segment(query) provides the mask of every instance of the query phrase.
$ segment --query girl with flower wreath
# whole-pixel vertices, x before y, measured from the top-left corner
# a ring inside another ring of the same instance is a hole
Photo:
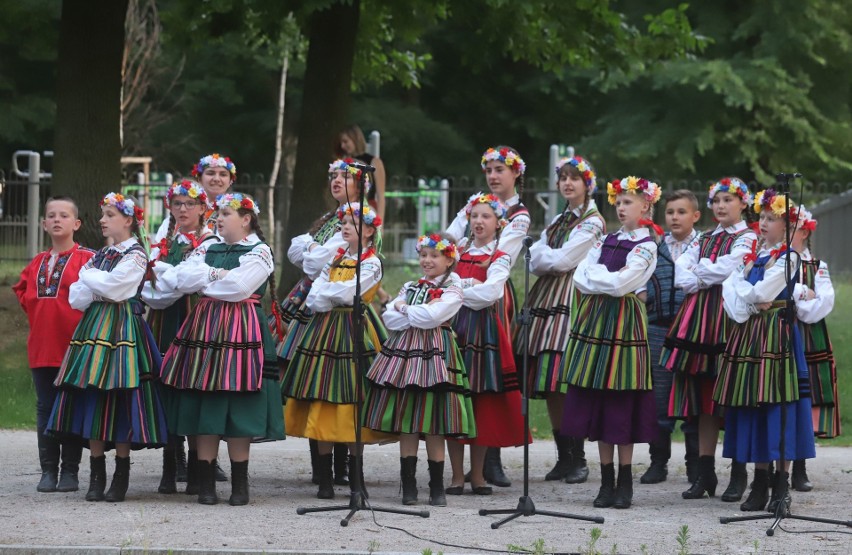
[[[219,241],[205,223],[205,213],[208,207],[208,197],[201,185],[195,181],[185,179],[173,184],[166,193],[165,204],[169,212],[167,235],[152,247],[151,256],[153,275],[145,283],[141,292],[142,301],[150,307],[147,320],[151,328],[160,351],[164,355],[197,299],[197,295],[185,295],[176,291],[166,291],[157,286],[156,276],[181,263],[206,241]],[[166,494],[176,493],[177,446],[183,442],[183,437],[170,434],[168,443],[163,452],[163,468],[158,492]],[[190,454],[188,463],[187,494],[197,494],[197,453],[194,438],[190,442]],[[161,393],[168,395],[170,389],[162,388]],[[168,405],[168,398],[163,400]]]
[[[516,149],[508,146],[499,146],[495,148],[488,148],[481,157],[480,164],[490,191],[507,209],[507,225],[503,227],[500,233],[501,250],[510,257],[510,266],[519,260],[524,238],[527,236],[531,223],[529,211],[520,199],[523,193],[526,164]],[[504,473],[499,448],[489,448],[486,454],[485,475],[488,482],[499,487],[508,487],[512,483]],[[505,281],[505,292],[499,302],[506,329],[510,329],[515,317],[516,306],[516,295],[510,278]],[[447,230],[447,234],[457,242],[467,236],[471,242],[468,215],[463,207]]]
[[[364,411],[364,425],[377,431],[400,434],[400,471],[404,506],[416,504],[418,496],[416,478],[417,455],[420,436],[425,436],[429,474],[429,505],[446,506],[443,479],[446,437],[472,437],[476,435],[473,409],[465,365],[449,323],[462,306],[463,297],[460,277],[453,272],[459,257],[456,246],[444,236],[433,234],[420,236],[416,247],[424,277],[406,283],[382,317],[390,333],[367,374],[372,386],[367,389]]]
[[[165,416],[156,385],[156,379],[161,360],[159,350],[143,317],[144,309],[138,297],[148,266],[148,258],[144,227],[144,214],[133,198],[110,192],[101,200],[102,215],[100,222],[104,237],[112,241],[112,245],[101,249],[79,272],[79,280],[70,286],[69,301],[72,307],[85,312],[75,331],[55,382],[60,389],[48,422],[47,431],[58,436],[70,434],[87,440],[90,451],[90,481],[86,501],[124,501],[129,482],[130,448],[159,447],[166,443],[168,433]],[[106,482],[105,450],[116,448],[115,470],[109,490],[104,494]]]
[[[580,295],[572,308],[572,325],[563,363],[567,390],[562,426],[563,434],[597,441],[601,466],[601,486],[593,505],[599,508],[630,508],[633,496],[632,458],[634,444],[649,442],[658,436],[650,354],[647,338],[647,318],[643,295],[656,266],[657,246],[655,236],[662,236],[662,230],[651,221],[653,206],[661,197],[661,189],[656,183],[631,176],[607,184],[608,202],[615,206],[622,229],[599,239],[575,271],[573,281]],[[617,487],[614,459],[616,445],[618,450]]]
[[[565,390],[562,359],[570,330],[570,314],[574,290],[572,277],[577,266],[605,231],[605,223],[592,197],[596,188],[594,169],[587,160],[579,156],[562,158],[554,168],[558,177],[558,189],[566,202],[565,208],[541,234],[540,239],[530,247],[530,271],[539,277],[529,293],[525,304],[530,308],[528,393],[531,398],[545,399],[559,458],[552,470],[545,475],[545,480],[563,480],[569,483],[584,483],[589,475],[584,453],[583,439],[564,435],[560,432],[564,406]],[[513,323],[513,345],[517,365],[522,364],[524,334],[521,326]]]
[[[281,396],[277,387],[278,365],[274,342],[260,301],[267,289],[276,307],[273,254],[264,237],[258,221],[259,207],[249,195],[228,193],[218,197],[215,206],[218,211],[217,225],[221,243],[204,242],[195,249],[187,260],[163,272],[157,282],[166,290],[184,295],[199,294],[200,299],[185,320],[164,357],[161,379],[164,386],[170,388],[168,414],[172,431],[177,434],[197,437],[198,503],[211,505],[217,503],[215,465],[221,436],[225,438],[231,463],[231,505],[246,505],[250,500],[247,474],[252,438],[284,439]]]
[[[715,471],[715,454],[721,420],[711,399],[721,354],[724,350],[731,322],[723,308],[721,284],[728,278],[750,249],[756,236],[743,217],[753,199],[744,181],[735,177],[725,177],[710,187],[707,205],[711,209],[718,224],[714,230],[700,235],[675,262],[675,287],[683,290],[685,298],[668,331],[662,352],[661,365],[674,373],[669,405],[669,416],[677,418],[698,419],[699,453],[697,478],[681,496],[685,499],[701,499],[705,493],[714,496],[718,481]],[[731,485],[722,496],[723,502],[740,500],[746,486],[745,467],[732,467]]]
[[[723,455],[741,463],[754,462],[756,468],[751,493],[740,507],[741,511],[762,511],[767,504],[769,484],[768,464],[782,458],[779,448],[780,433],[785,432],[785,468],[778,467],[777,481],[787,482],[790,462],[815,457],[815,451],[808,372],[801,331],[795,322],[785,322],[783,313],[793,287],[787,280],[788,273],[795,284],[800,270],[799,253],[785,251],[785,220],[795,227],[799,217],[797,208],[791,201],[787,210],[787,198],[768,188],[755,196],[754,209],[760,216],[761,249],[754,240],[752,251],[743,257],[739,265],[723,284],[724,310],[733,321],[714,390],[713,400],[725,409],[725,431]],[[790,504],[789,490],[782,501],[775,481],[768,510],[774,513],[779,502]],[[782,411],[786,411],[786,428],[781,428]]]
[[[471,460],[470,482],[473,493],[479,495],[491,495],[492,489],[486,485],[484,470],[487,449],[522,445],[527,434],[521,412],[521,399],[517,373],[505,314],[499,301],[503,298],[511,266],[511,257],[501,250],[501,230],[507,226],[507,209],[494,194],[476,194],[471,197],[465,208],[472,235],[470,242],[464,244],[457,271],[460,276],[464,295],[463,304],[453,323],[469,380],[477,431],[476,438],[468,440],[450,440],[447,445],[452,468],[452,481],[445,493],[452,495],[462,495],[465,478],[463,470],[464,444],[470,444]]]
[[[359,369],[354,357],[353,314],[352,306],[356,288],[356,267],[360,264],[361,297],[366,311],[362,331],[364,364],[370,365],[387,336],[384,327],[370,303],[381,282],[383,271],[378,255],[381,244],[381,220],[369,205],[348,202],[337,209],[337,217],[341,224],[341,235],[345,243],[313,283],[305,303],[313,314],[283,374],[281,392],[286,397],[285,420],[288,434],[318,440],[317,470],[319,479],[318,499],[333,499],[335,494],[332,470],[333,443],[349,443],[349,485],[353,493],[363,491],[363,465],[359,463],[363,454],[353,452],[357,425],[362,427],[362,441],[367,444],[396,438],[361,426],[361,415],[357,414]],[[363,219],[363,236],[359,238],[358,221]],[[359,241],[363,250],[360,261],[357,256]],[[368,382],[363,379],[362,399]],[[357,467],[361,472],[352,472]]]

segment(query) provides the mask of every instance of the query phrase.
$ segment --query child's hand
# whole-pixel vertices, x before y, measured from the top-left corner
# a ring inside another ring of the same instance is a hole
[[[814,290],[810,289],[807,289],[804,300],[812,300],[816,298],[816,294]]]
[[[643,291],[637,294],[637,298],[644,303],[647,302],[647,291]]]
[[[403,312],[403,311],[402,307],[407,305],[404,301],[399,301],[394,304],[394,309],[398,311],[399,312]]]
[[[754,305],[757,310],[763,311],[767,310],[772,307],[772,302],[768,302],[764,303],[759,303]]]
[[[471,282],[470,280],[471,285],[479,285],[485,283],[475,278],[470,278]]]
[[[229,271],[229,270],[220,269],[218,272],[218,279],[221,280],[225,278],[228,275]]]

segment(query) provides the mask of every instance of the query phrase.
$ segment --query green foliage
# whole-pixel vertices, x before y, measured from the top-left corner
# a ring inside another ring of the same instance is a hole
[[[593,527],[590,531],[590,537],[586,545],[580,547],[580,552],[584,555],[601,555],[601,552],[597,548],[597,544],[600,539],[602,535],[602,530],[597,527]]]
[[[688,543],[690,538],[688,525],[682,525],[679,530],[678,534],[676,538],[679,547],[678,551],[678,555],[689,555],[689,548]]]
[[[536,555],[542,555],[553,552],[553,550],[546,548],[544,539],[540,538],[532,543],[529,547],[522,546],[514,544],[510,544],[506,547],[509,553],[526,553]]]

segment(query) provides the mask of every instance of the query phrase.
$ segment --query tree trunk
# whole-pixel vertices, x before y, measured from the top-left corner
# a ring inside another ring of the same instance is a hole
[[[278,180],[283,152],[283,136],[287,77],[289,65],[289,49],[283,55],[279,91],[274,161],[268,184],[268,190],[267,207],[270,226],[268,233],[273,242],[275,260],[281,260],[284,247],[278,239],[279,234],[275,219],[275,188]]]
[[[122,80],[121,71],[128,0],[64,0],[62,4],[58,53],[54,171],[51,193],[69,195],[77,200],[83,225],[77,236],[79,242],[97,249],[105,243],[97,222],[100,217],[99,201],[107,192],[119,190],[121,183],[120,111]]]
[[[299,124],[297,155],[293,181],[293,190],[287,210],[289,215],[284,240],[306,232],[312,223],[328,205],[326,166],[333,160],[335,135],[346,125],[349,112],[353,61],[359,20],[360,0],[354,0],[350,3],[340,2],[314,14],[309,25],[309,43],[303,89],[303,98]],[[301,276],[300,271],[291,264],[285,264],[280,285],[281,295],[285,295]]]

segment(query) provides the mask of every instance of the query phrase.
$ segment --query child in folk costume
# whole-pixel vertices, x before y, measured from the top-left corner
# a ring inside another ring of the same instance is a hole
[[[288,254],[290,262],[303,270],[305,275],[295,286],[282,304],[282,320],[287,329],[286,337],[277,347],[282,366],[286,368],[296,348],[300,344],[305,329],[312,314],[304,302],[311,289],[312,282],[318,278],[327,262],[333,259],[338,248],[347,246],[340,233],[340,222],[336,208],[322,215],[313,225],[309,232],[292,239]],[[360,198],[360,181],[362,171],[350,165],[352,158],[337,159],[328,166],[328,181],[331,194],[339,207]],[[345,443],[335,443],[333,451],[334,482],[339,485],[348,485],[348,448]],[[313,483],[319,484],[317,440],[309,440]]]
[[[486,486],[483,471],[487,448],[523,445],[527,433],[521,413],[521,399],[517,374],[504,312],[499,300],[503,297],[511,266],[510,256],[499,249],[501,228],[507,225],[506,208],[494,194],[482,195],[478,194],[471,197],[465,210],[469,216],[471,235],[459,262],[457,273],[461,277],[464,294],[463,304],[453,324],[468,373],[478,437],[464,442],[471,444],[471,485],[473,493],[480,495],[491,495],[491,488]],[[447,445],[453,472],[451,486],[445,491],[449,494],[458,495],[463,493],[464,475],[463,471],[464,443],[452,439]]]
[[[506,219],[508,223],[501,231],[500,241],[501,251],[509,256],[510,264],[514,264],[520,257],[524,239],[527,235],[531,224],[529,211],[520,199],[523,193],[526,164],[516,149],[508,146],[499,146],[487,149],[481,158],[481,167],[490,191],[507,209]],[[492,447],[487,450],[485,464],[485,477],[488,482],[499,487],[508,487],[512,484],[503,471],[500,448]],[[506,328],[510,329],[515,317],[515,292],[510,278],[505,281],[505,293],[499,302]],[[457,242],[468,235],[469,231],[468,215],[463,207],[447,230],[447,234]]]
[[[112,240],[113,244],[100,250],[80,271],[78,281],[71,285],[69,295],[70,306],[86,312],[75,331],[55,382],[60,388],[49,419],[47,430],[59,436],[71,434],[89,441],[91,476],[86,500],[122,502],[128,489],[131,447],[160,447],[167,441],[166,419],[155,382],[161,359],[151,332],[143,318],[144,307],[137,298],[149,263],[145,245],[144,214],[132,199],[116,193],[108,193],[101,202],[103,215],[100,222],[104,237]],[[105,450],[114,444],[116,450],[115,471],[109,490],[104,494],[106,481]]]
[[[529,331],[529,396],[547,399],[547,408],[557,448],[558,459],[552,470],[545,476],[545,480],[564,480],[569,483],[582,483],[587,479],[588,469],[581,455],[583,439],[566,436],[560,433],[565,392],[562,360],[570,329],[570,313],[574,289],[572,283],[574,270],[605,231],[605,222],[598,211],[592,196],[596,188],[594,170],[589,162],[581,157],[563,158],[556,165],[559,192],[566,201],[566,208],[542,233],[540,238],[530,249],[530,271],[539,277],[529,293],[525,304],[530,308],[531,320]],[[525,337],[522,326],[515,326],[513,330],[513,345],[517,365],[521,364]]]
[[[793,292],[799,329],[802,336],[804,353],[810,382],[814,434],[818,437],[833,438],[841,433],[836,363],[825,319],[833,309],[835,294],[826,262],[814,258],[809,248],[810,235],[816,230],[817,222],[805,207],[801,206],[798,211],[799,221],[792,243],[793,250],[801,255],[802,260],[799,278]],[[796,491],[809,492],[813,487],[807,475],[805,459],[793,461],[791,484]]]
[[[332,474],[332,457],[333,443],[349,443],[349,485],[353,493],[362,491],[363,477],[362,453],[353,452],[357,426],[361,426],[361,415],[357,414],[358,380],[363,378],[354,356],[355,348],[353,302],[356,289],[356,268],[359,263],[361,296],[366,312],[362,327],[363,359],[366,368],[371,364],[386,337],[385,329],[370,303],[381,282],[382,266],[377,254],[380,244],[381,220],[368,204],[348,203],[338,209],[337,216],[341,223],[341,234],[346,243],[313,283],[305,303],[313,314],[283,376],[281,390],[287,398],[285,417],[288,434],[318,440],[318,470],[319,479],[318,498],[329,499],[335,496]],[[362,428],[363,443],[374,443],[395,437]],[[359,237],[359,220],[363,221],[363,236]],[[360,261],[357,256],[359,241],[363,249]],[[367,381],[363,380],[361,393],[363,397]],[[357,467],[361,473],[352,472]]]
[[[400,468],[404,505],[417,504],[416,464],[420,436],[424,434],[428,459],[430,505],[447,506],[443,483],[445,437],[472,437],[476,435],[473,409],[465,366],[449,322],[462,306],[461,280],[453,270],[458,260],[458,250],[452,242],[439,235],[420,236],[417,245],[420,265],[425,275],[419,280],[406,283],[382,316],[390,334],[367,374],[372,386],[367,391],[364,412],[365,426],[378,431],[400,434]]]
[[[667,415],[672,383],[672,373],[660,364],[660,357],[667,332],[684,299],[684,290],[675,287],[675,263],[699,234],[693,227],[701,216],[697,198],[691,191],[683,189],[673,192],[666,198],[665,217],[668,230],[664,235],[658,246],[657,266],[648,284],[646,304],[648,323],[648,339],[653,370],[653,386],[656,403],[659,435],[649,446],[651,464],[640,479],[640,483],[647,484],[661,483],[667,479],[668,468],[667,464],[671,456],[671,434],[674,430],[675,420]],[[693,421],[684,421],[681,427],[685,437],[686,451],[685,461],[688,479],[692,482],[696,479],[698,459],[698,441],[697,424]]]
[[[743,511],[762,511],[767,502],[769,483],[768,464],[782,457],[779,442],[783,431],[785,435],[784,459],[787,465],[779,470],[776,480],[787,481],[790,461],[815,457],[815,451],[807,364],[805,360],[801,332],[795,321],[785,322],[785,307],[799,273],[799,253],[785,251],[785,221],[794,227],[798,219],[797,207],[783,196],[768,188],[757,194],[754,201],[755,211],[759,213],[762,247],[758,252],[756,241],[752,253],[746,256],[736,270],[723,284],[724,306],[727,313],[737,323],[731,327],[714,392],[713,400],[725,408],[725,431],[723,455],[741,463],[756,462],[755,478],[748,499],[739,507]],[[782,501],[778,487],[774,487],[768,510],[774,512],[779,502],[790,503],[789,494]],[[786,428],[781,429],[782,411],[786,411]]]
[[[622,228],[598,241],[575,271],[574,284],[581,295],[572,310],[572,327],[564,360],[568,388],[562,425],[563,433],[598,442],[602,477],[599,493],[594,502],[595,507],[630,508],[633,496],[632,469],[633,444],[649,442],[657,436],[657,428],[648,342],[645,303],[640,297],[656,266],[657,245],[646,226],[650,226],[659,235],[662,231],[651,220],[653,205],[660,199],[661,191],[656,183],[632,177],[607,183],[608,201],[615,206]],[[614,462],[615,445],[618,449],[619,468],[616,488]]]
[[[76,203],[69,197],[50,197],[46,202],[42,228],[51,237],[52,247],[35,257],[22,272],[19,282],[13,286],[22,309],[26,313],[30,328],[27,341],[28,359],[37,399],[36,404],[38,449],[42,475],[37,487],[38,492],[69,492],[78,490],[78,474],[83,445],[79,438],[71,437],[59,440],[44,433],[57,391],[54,382],[75,329],[84,314],[69,305],[69,291],[71,284],[77,281],[79,272],[94,254],[92,250],[82,247],[74,241],[74,234],[81,226]]]
[[[187,260],[162,273],[159,280],[163,287],[186,295],[198,293],[201,297],[184,322],[164,357],[161,381],[170,389],[168,413],[171,430],[178,435],[197,436],[198,503],[217,504],[215,465],[221,436],[226,439],[231,463],[231,505],[246,505],[249,501],[248,468],[251,440],[258,437],[272,440],[283,439],[282,402],[276,382],[279,374],[275,345],[260,301],[268,289],[276,311],[274,264],[271,249],[265,241],[258,221],[259,207],[251,197],[236,192],[218,196],[215,205],[218,211],[217,226],[222,242],[201,244]]]
[[[714,497],[718,481],[715,471],[715,453],[721,419],[716,413],[712,397],[720,356],[725,347],[730,321],[723,308],[721,284],[734,270],[748,252],[756,236],[742,217],[753,199],[746,184],[737,177],[722,179],[710,187],[708,203],[719,225],[711,232],[705,232],[697,238],[675,264],[675,286],[682,289],[686,297],[670,327],[664,343],[661,364],[674,373],[669,405],[669,417],[697,419],[699,431],[699,467],[696,479],[682,495],[683,499],[700,499],[706,493]],[[732,471],[733,486],[742,494],[746,484],[735,467]]]
[[[197,299],[197,295],[186,295],[174,290],[167,291],[158,286],[156,277],[185,260],[205,241],[219,241],[205,224],[205,214],[208,208],[208,196],[199,183],[185,179],[173,184],[166,193],[165,203],[169,213],[167,235],[151,248],[154,278],[145,282],[141,292],[142,301],[149,306],[148,320],[161,354],[165,354]],[[176,492],[177,446],[183,442],[183,438],[172,433],[163,454],[163,470],[158,492],[168,494]],[[193,438],[190,448],[187,483],[187,493],[197,495],[198,491],[196,446]],[[163,387],[161,393],[168,395],[171,390]]]

